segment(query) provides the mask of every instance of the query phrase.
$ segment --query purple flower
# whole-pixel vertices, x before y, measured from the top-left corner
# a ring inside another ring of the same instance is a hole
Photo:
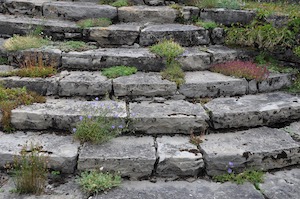
[[[227,171],[230,175],[232,172],[233,172],[231,168],[228,168]]]
[[[81,122],[83,120],[83,116],[80,116],[79,119]]]
[[[72,129],[73,133],[76,133],[77,129],[75,128]]]
[[[118,118],[118,114],[116,114],[115,113],[114,118]]]
[[[99,101],[99,98],[97,97],[96,96],[95,101]]]
[[[119,125],[119,128],[122,129],[124,127],[121,125]]]
[[[229,162],[228,164],[231,169],[234,165],[233,162]]]
[[[88,115],[88,119],[91,119],[93,117],[90,115]]]
[[[115,127],[116,126],[112,125],[112,129],[115,129]]]

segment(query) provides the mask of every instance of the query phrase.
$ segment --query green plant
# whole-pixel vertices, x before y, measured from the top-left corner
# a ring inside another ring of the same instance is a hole
[[[110,78],[114,78],[122,76],[128,76],[136,73],[137,72],[137,68],[136,67],[122,66],[114,66],[116,67],[112,67],[103,69],[102,74],[107,77]]]
[[[7,89],[2,86],[0,86],[0,109],[2,114],[2,118],[1,122],[3,130],[7,132],[11,132],[14,130],[10,122],[11,114],[11,110],[21,105],[29,105],[36,102],[37,103],[43,103],[47,100],[45,98],[33,92],[27,91],[25,87],[21,88],[17,88]]]
[[[294,52],[296,56],[300,57],[300,46],[296,46],[293,51]]]
[[[65,41],[67,42],[63,42],[59,44],[59,49],[65,52],[74,51],[83,51],[97,48],[94,46],[88,45],[87,43],[80,41]]]
[[[111,5],[116,7],[120,7],[127,6],[129,5],[127,0],[118,0],[110,4]]]
[[[178,10],[182,9],[182,6],[176,3],[175,4],[171,4],[170,7],[173,9]]]
[[[112,21],[110,19],[106,18],[94,18],[90,19],[86,19],[78,21],[77,24],[80,28],[85,29],[83,28],[98,27],[107,27],[111,25],[112,23]]]
[[[258,184],[263,182],[263,180],[264,172],[260,171],[251,170],[247,170],[243,172],[242,173],[236,174],[233,172],[217,176],[214,176],[213,179],[214,180],[218,182],[222,182],[223,183],[228,181],[233,182],[237,184],[242,184],[246,182],[250,182],[250,183],[254,184],[254,186],[258,188]]]
[[[216,8],[218,5],[219,0],[202,0],[200,1],[195,5],[201,8]]]
[[[43,46],[48,44],[49,42],[48,40],[41,38],[43,37],[29,35],[27,36],[23,36],[13,35],[13,37],[12,37],[5,41],[5,42],[3,45],[6,50],[11,51],[15,51],[28,49],[33,48],[39,48]]]
[[[30,149],[26,144],[22,149],[20,153],[20,157],[16,157],[12,166],[12,170],[14,182],[16,186],[16,191],[21,194],[26,193],[24,194],[30,193],[39,194],[43,192],[44,190],[47,179],[47,159],[43,154],[42,156],[41,146],[31,144]]]
[[[240,9],[241,6],[239,0],[219,0],[218,3],[218,5],[217,6],[221,8],[232,9]]]
[[[118,186],[121,184],[121,177],[118,175],[116,175],[108,173],[104,173],[96,171],[92,170],[94,171],[86,171],[82,172],[79,178],[77,178],[77,182],[79,183],[83,190],[85,192],[91,195],[93,194],[97,194],[100,192],[106,191]]]
[[[185,74],[182,69],[180,65],[177,61],[174,61],[167,65],[167,66],[161,73],[163,79],[166,79],[170,81],[175,82],[177,86],[178,86],[184,83],[185,81]]]
[[[195,25],[202,27],[206,29],[213,29],[219,26],[214,22],[210,21],[205,22],[200,20],[199,20],[197,21],[196,21]]]
[[[126,122],[125,126],[117,114],[122,111],[121,110],[116,103],[114,106],[105,106],[103,103],[100,108],[96,110],[85,110],[84,116],[80,116],[79,119],[80,121],[76,124],[76,128],[73,128],[73,132],[75,137],[82,142],[92,142],[97,144],[105,142],[115,137],[120,134],[127,129],[128,124]],[[115,116],[109,116],[114,112]],[[90,103],[96,103],[95,101]],[[98,115],[93,117],[92,115]],[[96,102],[98,99],[96,97]]]
[[[299,93],[300,91],[300,75],[298,74],[295,79],[293,83],[287,90],[288,92],[295,93]]]
[[[8,59],[5,57],[1,57],[0,55],[0,65],[4,65],[8,64]]]
[[[52,172],[51,170],[51,175],[55,176],[59,176],[61,174],[60,171],[53,170]]]

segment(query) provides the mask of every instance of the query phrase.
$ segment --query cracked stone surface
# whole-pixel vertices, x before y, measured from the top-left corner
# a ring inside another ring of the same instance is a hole
[[[179,91],[182,94],[190,98],[205,97],[213,97],[228,96],[241,95],[246,94],[248,87],[248,82],[244,79],[240,79],[227,76],[217,73],[206,71],[197,71],[193,72],[187,72],[185,75],[186,82],[180,86]]]
[[[119,101],[118,102],[112,101],[83,101],[72,99],[47,99],[47,103],[36,103],[32,105],[26,106],[22,106],[12,110],[11,122],[13,126],[17,129],[36,129],[40,130],[45,129],[59,129],[70,130],[79,121],[79,117],[86,115],[97,116],[101,115],[101,110],[110,110],[106,117],[112,117],[118,114],[118,118],[122,121],[127,115],[126,110],[126,106],[125,102]]]
[[[275,73],[271,73],[268,78],[265,80],[257,83],[258,91],[261,92],[268,92],[280,89],[286,87],[290,86],[293,84],[293,80],[295,77],[295,75],[293,74]]]
[[[157,169],[157,174],[160,176],[197,176],[200,170],[202,170],[204,166],[204,162],[202,158],[202,155],[199,150],[196,146],[190,143],[189,137],[177,136],[172,137],[166,136],[161,137],[157,139],[157,154],[159,158]]]
[[[3,7],[3,12],[15,15],[22,15],[37,16],[41,16],[42,14],[42,7],[43,3],[48,2],[50,1],[48,0],[4,0]]]
[[[292,136],[295,140],[300,141],[300,122],[296,122],[292,123],[288,126],[283,128],[283,130],[284,130]]]
[[[156,160],[154,144],[154,141],[152,137],[131,137],[124,136],[122,137],[115,138],[108,142],[100,145],[94,145],[87,143],[85,143],[80,152],[78,162],[78,170],[98,169],[102,167],[104,171],[113,171],[120,172],[124,177],[126,176],[135,179],[142,177],[149,176],[153,171]]]
[[[210,66],[211,60],[211,56],[210,54],[206,52],[200,51],[198,47],[192,47],[188,48],[185,48],[185,50],[177,59],[177,60],[181,65],[183,70],[185,71],[189,71],[204,70],[209,68]]]
[[[177,88],[176,84],[167,80],[163,80],[160,74],[158,73],[145,73],[137,72],[139,73],[128,76],[119,77],[113,80],[114,95],[117,96],[170,96],[175,95]]]
[[[16,132],[12,134],[7,134],[0,132],[0,167],[3,168],[6,163],[12,163],[14,159],[14,156],[19,156],[19,152],[21,151],[23,146],[27,143],[28,147],[30,147],[30,144],[38,145],[43,147],[44,154],[48,159],[49,164],[49,168],[61,171],[65,173],[73,173],[77,164],[78,149],[80,145],[79,142],[75,141],[72,136],[61,136],[53,134],[44,134],[37,132]]]
[[[106,5],[100,5],[96,3],[84,2],[48,2],[50,3],[45,3],[43,6],[43,15],[48,18],[55,18],[59,19],[76,21],[84,19],[95,18],[107,18],[112,19],[116,17],[117,17],[117,8],[112,6]]]
[[[211,54],[212,56],[212,63],[222,63],[227,61],[231,61],[237,59],[238,57],[238,51],[234,49],[229,48],[225,46],[219,45],[212,45],[206,48],[201,48],[200,46],[200,50],[203,50]]]
[[[173,24],[164,24],[162,25],[150,25],[145,28],[141,30],[139,41],[140,45],[145,46],[149,46],[155,44],[160,41],[164,39],[172,39],[176,42],[183,46],[191,46],[206,45],[210,43],[209,32],[203,28],[191,25]]]
[[[170,100],[163,103],[159,103],[149,102],[144,101],[140,103],[130,103],[129,106],[130,118],[134,120],[132,127],[138,131],[144,132],[148,134],[174,134],[178,133],[189,134],[193,132],[201,132],[205,130],[208,125],[205,120],[208,120],[208,116],[202,106],[198,104],[193,104],[186,101],[180,100],[176,101]]]
[[[115,46],[124,45],[129,45],[129,46],[134,44],[138,38],[140,31],[140,26],[131,24],[118,24],[116,25],[112,25],[108,27],[98,27],[90,28],[89,31],[89,40],[97,41],[98,44],[103,47]]]
[[[232,171],[239,172],[246,168],[259,169],[266,170],[287,167],[285,166],[295,165],[300,163],[300,144],[292,139],[287,132],[282,130],[264,127],[231,133],[221,134],[212,134],[205,136],[205,140],[200,146],[206,166],[206,171],[208,175],[213,176],[226,173],[229,167],[229,162],[233,163]]]
[[[131,6],[129,7],[122,7],[118,8],[118,16],[120,21],[123,22],[130,22],[149,23],[149,22],[156,23],[173,23],[177,17],[178,13],[180,12],[167,6],[157,6],[153,7],[149,6]]]
[[[66,72],[68,73],[64,78],[60,80],[59,85],[59,89],[58,94],[61,96],[102,96],[106,94],[111,92],[112,88],[112,81],[110,80],[106,77],[101,75],[101,72],[96,72],[78,71],[75,71],[71,72]]]
[[[282,92],[276,92],[272,93],[268,93],[256,95],[248,95],[240,97],[222,98],[213,99],[213,100],[204,105],[209,110],[210,114],[211,122],[213,128],[218,129],[246,127],[252,127],[264,125],[269,125],[286,122],[300,118],[300,98],[297,96],[289,94]]]
[[[300,169],[295,169],[283,171],[279,171],[272,174],[270,173],[266,174],[264,178],[264,183],[260,184],[259,186],[263,193],[267,198],[278,199],[288,198],[291,199],[298,199],[300,195],[300,189],[299,191],[300,181]]]
[[[253,185],[246,183],[242,185],[238,185],[230,183],[226,183],[222,184],[218,183],[210,182],[203,180],[198,180],[192,183],[186,182],[177,181],[171,182],[161,182],[153,183],[144,181],[136,182],[126,182],[122,184],[120,188],[117,188],[112,190],[106,194],[100,194],[94,198],[97,199],[108,199],[115,198],[124,199],[128,198],[137,199],[141,198],[146,199],[151,199],[155,198],[160,199],[187,199],[185,198],[194,199],[213,199],[239,199],[243,198],[248,199],[264,199],[263,195],[259,191],[255,189]]]

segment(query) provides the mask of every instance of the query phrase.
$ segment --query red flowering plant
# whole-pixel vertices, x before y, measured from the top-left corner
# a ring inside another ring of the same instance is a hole
[[[213,72],[215,72],[230,76],[246,78],[247,80],[251,80],[254,79],[258,81],[261,81],[265,79],[269,76],[269,70],[264,66],[259,66],[256,64],[252,62],[248,61],[243,61],[237,60],[239,61],[231,61],[224,63],[216,64],[209,69]]]

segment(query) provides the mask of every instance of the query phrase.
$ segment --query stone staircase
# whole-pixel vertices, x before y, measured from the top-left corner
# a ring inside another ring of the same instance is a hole
[[[1,77],[1,82],[7,87],[25,87],[47,97],[47,103],[18,107],[12,111],[11,123],[18,131],[12,134],[0,133],[0,167],[2,168],[20,151],[22,144],[31,141],[41,144],[48,155],[51,169],[73,174],[77,171],[102,168],[108,171],[119,171],[123,177],[131,179],[148,179],[154,177],[194,177],[206,175],[213,176],[226,173],[229,162],[233,162],[235,173],[247,168],[261,169],[267,171],[300,164],[299,122],[300,116],[300,97],[279,90],[292,84],[295,74],[271,74],[266,80],[259,82],[226,76],[208,71],[212,64],[239,59],[248,59],[249,55],[246,51],[223,46],[225,32],[221,27],[209,31],[197,26],[178,24],[178,18],[183,15],[186,22],[199,15],[199,9],[192,7],[183,7],[180,11],[169,7],[160,1],[156,1],[159,6],[149,6],[151,1],[132,0],[137,6],[117,8],[86,1],[73,2],[68,1],[32,0],[0,0],[0,42],[1,46],[5,40],[15,34],[25,35],[31,32],[37,27],[42,26],[44,35],[52,37],[54,41],[77,40],[94,43],[100,48],[79,52],[64,52],[52,46],[9,53],[0,46],[0,56],[8,58],[9,66],[0,66],[2,71],[12,70],[28,56],[39,53],[45,61],[50,60],[60,71],[56,76],[45,78]],[[109,113],[112,118],[116,113],[121,122],[134,121],[129,127],[134,133],[123,135],[101,145],[87,143],[81,144],[72,137],[72,129],[84,113],[84,109],[96,109],[103,106],[118,107],[121,111]],[[186,82],[179,86],[167,80],[163,80],[159,72],[167,65],[163,59],[150,52],[147,47],[164,38],[171,38],[185,47],[185,52],[177,58],[186,74]],[[140,72],[133,75],[111,79],[102,76],[99,70],[116,65],[136,66]],[[114,24],[106,28],[81,29],[76,25],[75,21],[91,17],[106,17],[112,19]],[[194,145],[190,143],[190,134],[205,134],[203,143]],[[207,104],[200,103],[200,98],[211,98]],[[101,101],[94,101],[95,97],[100,97]],[[103,99],[106,94],[111,99]]]

